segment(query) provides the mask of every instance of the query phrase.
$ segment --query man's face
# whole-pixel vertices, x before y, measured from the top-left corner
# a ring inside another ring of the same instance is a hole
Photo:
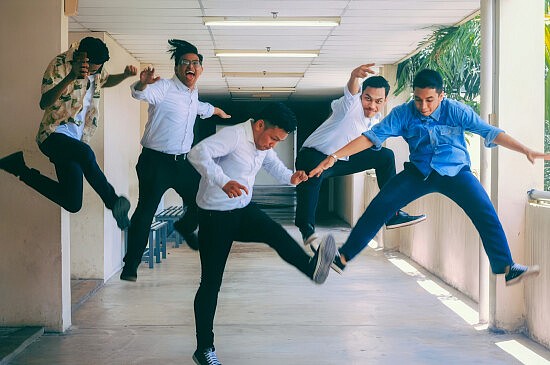
[[[254,139],[255,145],[258,150],[268,150],[274,148],[279,142],[285,140],[289,134],[285,130],[275,127],[268,128],[266,124],[263,120],[257,120],[253,125],[253,129]]]
[[[383,88],[379,88],[367,87],[363,92],[361,96],[362,107],[363,107],[365,117],[370,118],[374,117],[382,108],[385,104],[387,99],[386,100],[385,89]]]
[[[424,116],[430,116],[439,106],[442,100],[444,95],[443,91],[439,93],[433,88],[414,88],[414,99],[415,105],[418,111]]]
[[[181,56],[175,69],[175,73],[179,80],[190,89],[193,89],[198,79],[202,73],[203,69],[199,59],[198,55],[193,53],[188,53]]]

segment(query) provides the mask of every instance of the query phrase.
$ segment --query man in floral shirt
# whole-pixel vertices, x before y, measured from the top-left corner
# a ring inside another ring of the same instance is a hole
[[[87,37],[70,45],[69,50],[55,57],[46,69],[42,82],[40,108],[45,111],[36,138],[39,148],[55,166],[58,182],[41,174],[38,170],[27,167],[24,160],[22,150],[0,159],[0,168],[18,177],[26,184],[70,212],[78,212],[82,207],[83,175],[103,201],[106,207],[111,210],[118,226],[123,229],[129,225],[128,212],[131,204],[125,197],[117,195],[98,165],[93,151],[87,143],[96,130],[99,117],[98,109],[100,98],[100,89],[117,85],[126,78],[137,74],[137,68],[131,65],[127,66],[122,74],[110,75],[104,70],[103,65],[109,58],[109,51],[104,42],[97,38]]]

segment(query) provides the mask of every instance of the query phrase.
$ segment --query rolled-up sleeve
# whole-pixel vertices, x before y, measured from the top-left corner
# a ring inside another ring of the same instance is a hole
[[[463,125],[464,129],[471,132],[479,135],[484,138],[484,145],[489,148],[495,147],[498,145],[494,143],[495,138],[500,134],[505,131],[497,127],[491,125],[484,121],[474,110],[467,106],[462,106],[460,107],[456,109],[456,113],[460,115],[457,116],[458,119],[463,121]]]
[[[403,117],[401,116],[403,107],[406,107],[407,104],[400,106],[393,109],[388,116],[386,116],[383,120],[376,124],[369,130],[362,133],[365,137],[367,137],[373,144],[372,150],[377,150],[381,149],[383,142],[388,138],[402,135],[402,132],[404,121]]]
[[[211,117],[214,113],[214,106],[209,103],[203,102],[199,102],[197,113],[201,119],[206,119]]]

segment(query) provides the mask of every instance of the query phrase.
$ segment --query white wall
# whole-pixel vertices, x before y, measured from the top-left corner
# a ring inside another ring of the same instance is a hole
[[[131,97],[129,87],[138,77],[131,77],[114,87],[103,89],[100,110],[99,126],[90,143],[99,164],[117,194],[127,196],[132,204],[132,212],[137,202],[137,178],[135,167],[140,149],[139,141],[140,135],[140,103]],[[73,278],[92,278],[108,280],[121,267],[123,251],[122,233],[117,226],[110,210],[106,208],[97,194],[86,181],[84,191],[83,209],[71,217],[71,243],[72,253],[71,262]],[[104,66],[110,74],[118,74],[123,72],[126,65],[131,64],[139,68],[139,62],[129,54],[107,34],[100,33],[69,33],[70,41],[75,41],[87,36],[92,36],[103,40],[109,49],[110,59]]]
[[[0,276],[0,326],[38,325],[52,331],[63,331],[71,325],[70,279],[69,214],[4,171],[0,172],[0,247],[3,253],[0,257],[0,265],[2,272]],[[39,150],[35,142],[36,133],[43,113],[39,107],[41,81],[44,71],[51,60],[67,48],[67,19],[63,14],[63,0],[46,0],[35,2],[30,7],[27,2],[16,0],[2,0],[0,4],[0,47],[3,51],[0,55],[0,109],[2,113],[0,120],[0,157],[23,149],[28,165],[51,177],[55,177],[53,166]]]
[[[496,112],[498,126],[523,143],[537,150],[543,150],[544,122],[544,25],[543,18],[544,0],[534,0],[526,2],[504,0],[497,2],[497,60],[496,77],[498,89]],[[502,148],[493,152],[492,175],[492,197],[507,236],[514,260],[521,263],[527,263],[525,253],[525,192],[532,188],[543,189],[543,163],[539,161],[533,167],[526,159],[524,155]],[[497,282],[494,313],[494,324],[499,327],[513,329],[523,326],[525,309],[523,298],[524,289],[522,284],[506,289],[501,281]]]

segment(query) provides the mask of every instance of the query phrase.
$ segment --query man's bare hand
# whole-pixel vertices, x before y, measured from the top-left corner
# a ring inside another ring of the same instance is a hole
[[[247,187],[233,180],[231,180],[223,186],[222,189],[226,194],[229,198],[234,198],[242,195],[243,192],[248,195],[249,193]]]
[[[305,171],[302,170],[298,170],[292,175],[291,180],[291,184],[296,185],[300,184],[300,183],[308,180],[308,176]]]
[[[312,177],[319,177],[322,173],[324,171],[330,168],[334,165],[336,161],[332,156],[329,156],[323,160],[319,165],[310,171],[309,175],[310,179]]]

